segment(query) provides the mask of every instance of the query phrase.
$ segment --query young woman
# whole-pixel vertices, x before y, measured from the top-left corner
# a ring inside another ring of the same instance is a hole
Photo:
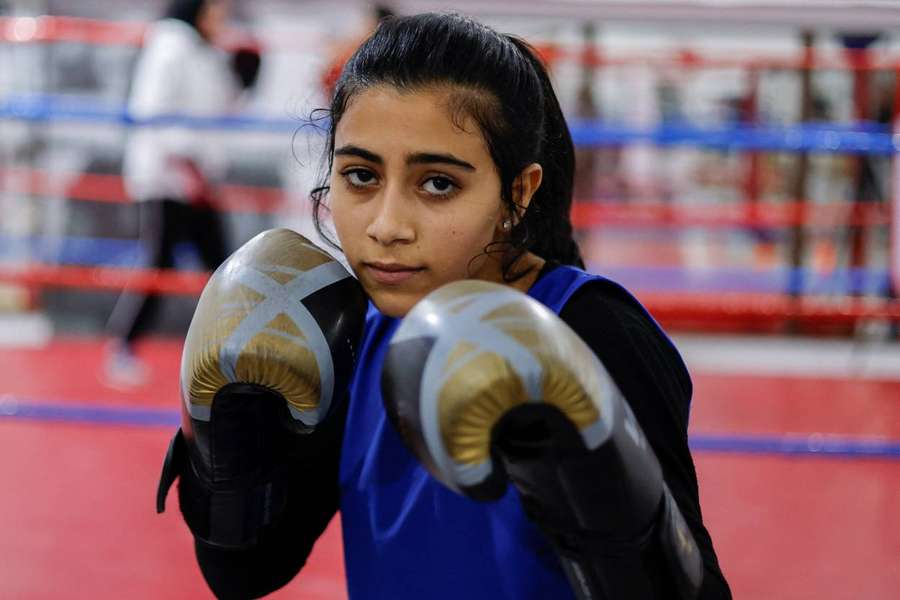
[[[385,20],[350,59],[337,83],[330,113],[327,179],[314,195],[316,211],[330,210],[339,245],[371,302],[364,339],[350,388],[346,419],[316,455],[317,471],[304,475],[303,500],[290,510],[292,534],[270,537],[243,551],[224,551],[198,540],[198,559],[209,584],[221,596],[244,597],[260,595],[282,585],[297,572],[315,540],[338,508],[341,512],[350,598],[450,598],[573,598],[573,590],[554,549],[524,512],[517,496],[511,492],[497,502],[479,503],[452,492],[428,474],[386,418],[379,381],[387,345],[399,322],[419,300],[442,285],[462,279],[480,279],[509,286],[527,294],[557,313],[600,359],[631,406],[661,466],[663,477],[699,548],[703,566],[701,599],[731,597],[700,514],[696,474],[686,440],[692,382],[673,344],[631,295],[612,282],[585,273],[569,220],[574,166],[573,145],[546,70],[527,43],[456,15],[423,15]]]

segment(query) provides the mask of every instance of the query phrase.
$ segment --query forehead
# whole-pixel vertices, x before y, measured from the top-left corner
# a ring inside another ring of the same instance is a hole
[[[428,88],[409,91],[403,91],[387,86],[374,86],[357,93],[350,101],[335,131],[335,148],[349,143],[380,153],[421,151],[425,150],[450,152],[464,155],[471,160],[491,160],[484,139],[474,119],[454,108],[456,95],[446,88]]]

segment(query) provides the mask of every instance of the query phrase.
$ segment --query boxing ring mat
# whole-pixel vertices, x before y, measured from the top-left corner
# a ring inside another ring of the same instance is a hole
[[[704,516],[736,598],[891,598],[900,587],[900,516],[896,500],[900,485],[900,447],[884,440],[900,440],[900,374],[847,375],[836,369],[827,375],[798,372],[774,375],[709,363],[703,352],[722,357],[727,351],[706,347],[701,339],[680,343],[693,370],[695,393],[691,427]],[[146,386],[127,393],[106,388],[97,379],[103,356],[101,339],[57,337],[43,347],[0,347],[0,475],[4,484],[0,504],[0,597],[19,599],[68,598],[211,598],[193,558],[190,536],[177,511],[175,495],[170,495],[166,514],[154,514],[154,496],[162,458],[177,421],[180,340],[150,338],[137,349],[152,368],[153,378]],[[317,544],[307,566],[293,582],[271,597],[331,600],[346,598],[339,527],[336,520]],[[736,353],[753,353],[739,339]],[[763,351],[771,357],[778,352],[768,347]],[[822,354],[821,344],[807,349]],[[797,357],[798,346],[786,350]],[[844,440],[844,452],[834,440]]]

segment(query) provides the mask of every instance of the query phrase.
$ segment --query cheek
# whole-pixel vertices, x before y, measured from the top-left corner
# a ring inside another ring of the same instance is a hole
[[[341,230],[348,227],[348,223],[349,211],[346,210],[343,202],[336,196],[333,195],[329,198],[328,213],[337,231],[338,235],[341,235]]]
[[[354,241],[359,238],[360,218],[360,211],[354,211],[344,195],[340,193],[334,193],[329,195],[328,209],[339,243],[347,254],[353,253]]]
[[[446,235],[446,243],[463,251],[463,250],[480,252],[491,240],[489,229],[481,224],[473,223],[469,228],[455,227],[450,229]]]
[[[484,250],[492,241],[492,227],[483,221],[475,221],[462,225],[458,225],[448,228],[444,228],[436,238],[436,247],[432,253],[445,268],[450,278],[459,277],[467,277],[469,268],[474,266],[477,270],[478,258],[484,254]],[[472,259],[477,259],[473,264]]]

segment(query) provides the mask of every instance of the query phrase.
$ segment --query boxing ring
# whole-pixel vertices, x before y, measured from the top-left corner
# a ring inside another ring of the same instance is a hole
[[[725,573],[737,598],[890,598],[900,586],[900,345],[848,334],[875,325],[889,328],[900,323],[900,303],[888,293],[899,261],[885,258],[897,249],[897,202],[808,202],[802,189],[794,199],[767,202],[759,191],[761,172],[751,167],[742,198],[728,203],[648,198],[624,203],[579,196],[572,217],[591,269],[623,282],[674,335],[695,380],[691,433],[704,514]],[[41,316],[47,291],[110,296],[123,289],[140,289],[191,301],[201,291],[208,274],[187,269],[164,271],[136,270],[142,251],[134,239],[71,233],[58,226],[51,235],[0,224],[0,288],[11,307],[0,312],[0,508],[0,596],[10,598],[200,598],[209,596],[193,558],[190,536],[171,500],[163,516],[154,513],[155,487],[168,441],[179,421],[178,373],[182,339],[173,334],[141,339],[137,352],[152,368],[146,384],[123,392],[99,381],[105,340],[99,332],[55,331]],[[570,126],[578,149],[599,151],[639,144],[665,149],[698,148],[759,158],[762,153],[895,157],[900,146],[889,125],[808,123],[775,127],[751,121],[709,128],[681,122],[637,125],[574,117]],[[900,88],[900,55],[820,57],[809,54],[757,57],[607,55],[548,44],[541,47],[546,59],[604,69],[640,64],[669,69],[811,70],[894,71]],[[53,170],[0,156],[0,209],[63,196],[67,211],[80,204],[127,207],[128,201],[119,174]],[[125,129],[140,124],[121,107],[42,92],[0,96],[0,126],[19,130],[54,126]],[[44,17],[28,20],[0,18],[0,45],[69,43],[137,46],[142,25]],[[346,597],[339,525],[335,520],[317,545],[301,575],[272,598],[337,599]],[[823,259],[773,262],[767,248],[826,239],[830,232],[862,230],[877,240],[894,239],[875,262]],[[304,207],[296,192],[278,187],[229,183],[218,191],[222,212],[301,218]],[[252,115],[202,120],[174,116],[166,122],[188,127],[271,136],[290,144],[300,125],[296,119]],[[728,249],[749,236],[752,256],[736,266],[705,254],[700,268],[684,262],[698,246]]]

